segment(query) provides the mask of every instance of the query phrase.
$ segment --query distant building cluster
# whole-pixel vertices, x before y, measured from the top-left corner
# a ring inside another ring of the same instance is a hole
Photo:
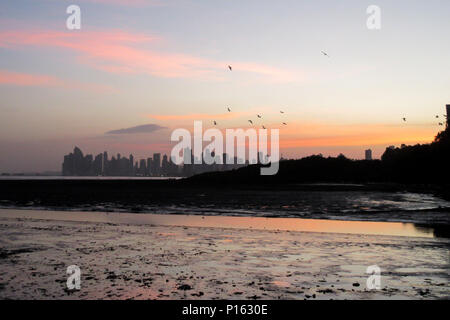
[[[211,164],[202,163],[197,165],[198,159],[195,160],[190,149],[183,150],[190,159],[191,164],[175,165],[167,155],[163,155],[162,159],[160,153],[154,153],[152,157],[136,161],[132,154],[127,158],[120,155],[109,157],[107,152],[101,153],[94,157],[90,154],[84,155],[80,148],[75,147],[72,153],[64,156],[64,160],[62,166],[62,176],[131,176],[166,177],[189,176],[196,174],[213,171],[224,171],[238,168],[249,164],[248,162],[235,158],[233,164],[227,164],[230,160],[226,154],[222,155],[223,164],[218,164],[217,157],[213,152],[208,155],[217,161]]]

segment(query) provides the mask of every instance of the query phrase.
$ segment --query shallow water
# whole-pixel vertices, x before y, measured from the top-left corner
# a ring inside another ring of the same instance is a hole
[[[0,216],[7,218],[27,218],[53,220],[113,223],[118,224],[156,225],[169,226],[201,227],[216,228],[246,229],[263,230],[273,230],[301,232],[315,232],[357,234],[398,236],[419,237],[426,237],[430,238],[434,237],[434,232],[433,228],[417,228],[413,223],[374,222],[360,221],[326,220],[314,219],[284,218],[242,217],[218,216],[176,215],[146,214],[147,215],[125,213],[87,212],[34,210],[26,210],[0,209]]]
[[[0,208],[29,209],[42,209],[72,211],[89,211],[104,212],[173,214],[217,216],[262,217],[318,219],[351,220],[418,223],[428,225],[437,224],[450,226],[450,202],[429,194],[405,192],[344,191],[281,191],[251,190],[244,193],[238,190],[217,191],[173,190],[166,193],[152,194],[150,190],[148,198],[137,201],[131,199],[107,201],[97,201],[89,199],[63,205],[48,205],[39,198],[30,201],[18,203],[0,198]]]

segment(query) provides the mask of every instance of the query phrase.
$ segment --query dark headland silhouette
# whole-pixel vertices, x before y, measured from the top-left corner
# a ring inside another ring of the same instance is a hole
[[[450,180],[450,130],[448,127],[445,131],[441,131],[432,143],[409,146],[403,145],[399,148],[390,147],[386,149],[380,160],[351,160],[342,155],[335,157],[324,157],[320,155],[314,155],[297,160],[287,160],[281,161],[278,173],[272,176],[260,176],[260,165],[254,165],[231,171],[223,172],[213,172],[196,175],[187,179],[186,183],[205,184],[244,184],[255,185],[267,184],[278,185],[298,183],[390,183],[413,184],[431,184],[448,185]]]

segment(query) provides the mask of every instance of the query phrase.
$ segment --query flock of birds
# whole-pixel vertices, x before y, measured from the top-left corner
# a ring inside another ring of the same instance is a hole
[[[440,126],[442,126],[445,124],[442,122],[438,122],[439,127]],[[407,122],[407,118],[405,117],[402,118],[404,122]],[[436,120],[437,119],[440,119],[439,115],[435,115]],[[443,115],[444,118],[447,119],[447,115]]]
[[[322,55],[326,56],[326,57],[330,58],[330,57],[327,52],[323,51],[321,51]],[[228,67],[229,71],[233,71],[233,67],[230,65],[228,65]],[[256,115],[258,119],[262,119],[262,115],[258,114]],[[442,122],[438,122],[439,127],[440,126],[442,126],[445,124]],[[252,120],[248,120],[248,122],[252,125],[254,124]],[[232,112],[231,108],[229,107],[227,107],[228,112]],[[405,117],[402,118],[404,122],[407,122],[407,118]],[[438,119],[440,118],[439,115],[435,115],[435,118]],[[214,119],[213,121],[214,125],[217,125],[217,123]],[[287,125],[287,123],[286,122],[282,122],[283,125]],[[263,124],[261,128],[266,129],[266,128]],[[280,113],[283,114],[285,112],[280,110]],[[448,117],[445,115],[442,116],[446,119]]]
[[[262,119],[262,115],[258,114],[257,113],[257,118]],[[250,119],[250,120],[247,121],[252,125],[255,124],[252,122],[254,121]],[[232,111],[230,107],[227,107],[227,111],[229,112],[233,112]],[[217,125],[217,121],[213,120],[214,125]],[[287,123],[286,122],[282,122],[283,125],[287,125]],[[266,128],[263,124],[262,127],[263,129],[267,129]],[[283,114],[285,114],[283,113],[285,112],[280,110],[280,113]],[[230,71],[232,67],[230,66],[228,66],[230,69]]]
[[[330,58],[330,57],[325,51],[321,51],[322,54],[327,57]],[[228,65],[228,67],[229,71],[233,71],[233,67],[230,65]],[[256,115],[258,119],[262,119],[262,115],[258,114]],[[254,124],[252,119],[247,121],[252,125]],[[232,112],[230,107],[227,107],[228,112]],[[213,120],[214,125],[217,125],[217,121]],[[286,122],[282,122],[282,125],[287,125],[287,123]],[[284,111],[280,110],[280,114],[284,114]],[[262,127],[263,129],[267,129],[266,128],[263,124]]]
[[[228,67],[229,71],[233,71],[233,67],[230,65],[228,65]],[[262,115],[258,114],[256,114],[256,115],[258,119],[262,119]],[[247,121],[252,125],[254,124],[252,119],[251,121],[251,119]],[[227,107],[227,111],[229,112],[233,112],[232,111],[230,107]],[[215,126],[217,125],[217,121],[213,120],[213,122]],[[280,110],[280,114],[284,114],[284,111]],[[282,122],[283,125],[287,125],[287,123],[286,122]],[[267,129],[266,128],[263,124],[262,127],[263,129]],[[324,53],[323,50],[322,53]]]

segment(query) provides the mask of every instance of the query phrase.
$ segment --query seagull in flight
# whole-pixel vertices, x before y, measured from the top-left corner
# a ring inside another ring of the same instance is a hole
[[[320,52],[325,56],[330,57],[326,52],[322,51]]]
[[[228,68],[231,72],[232,71],[232,67],[229,65],[228,64]]]
[[[257,117],[260,118],[261,118],[261,115],[257,114]]]
[[[283,125],[287,125],[287,123],[283,122]]]
[[[266,128],[263,124],[262,127],[263,129],[267,129]]]
[[[217,125],[216,121],[213,121],[215,126],[216,125]]]
[[[443,123],[439,123],[440,126],[443,126]]]
[[[248,120],[249,123],[253,124],[252,120]]]
[[[231,110],[228,106],[227,110],[228,108],[228,112],[231,112]]]
[[[281,114],[284,114],[284,111],[280,111]]]
[[[402,118],[404,122],[406,122],[406,118],[404,118],[406,117]]]
[[[434,116],[437,118],[439,118],[439,115]]]

